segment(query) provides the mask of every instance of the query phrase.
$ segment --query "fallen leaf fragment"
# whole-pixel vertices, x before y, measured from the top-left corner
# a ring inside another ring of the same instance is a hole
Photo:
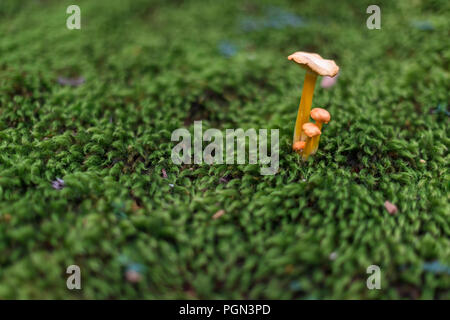
[[[64,77],[58,77],[58,82],[60,85],[67,86],[77,87],[81,85],[85,82],[85,78],[83,77],[68,78]]]
[[[385,201],[384,205],[389,214],[393,215],[397,213],[398,211],[398,210],[397,206],[388,201]]]
[[[140,282],[141,278],[142,278],[140,273],[134,270],[127,270],[125,276],[127,281],[131,283],[136,283]]]
[[[336,260],[337,256],[338,256],[336,252],[332,252],[329,256],[329,259],[333,261]]]
[[[221,210],[217,211],[213,216],[212,218],[215,219],[217,219],[226,213],[225,212],[222,208]]]
[[[141,208],[137,203],[136,201],[133,201],[132,206],[132,210],[135,211],[139,210]]]

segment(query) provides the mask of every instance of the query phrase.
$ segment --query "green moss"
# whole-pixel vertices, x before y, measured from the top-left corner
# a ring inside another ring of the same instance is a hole
[[[450,279],[445,272],[431,272],[422,266],[438,261],[445,266],[450,264],[448,117],[444,108],[450,103],[448,31],[450,24],[449,1],[378,1],[382,11],[382,30],[367,30],[366,25],[368,1],[277,2],[278,7],[302,18],[300,24],[284,25],[266,23],[273,4],[256,1],[189,1],[80,1],[83,28],[76,32],[66,29],[66,9],[70,1],[27,1],[4,0],[0,2],[0,240],[0,298],[265,298],[280,299],[303,298],[449,298]],[[204,127],[227,128],[280,128],[280,172],[274,176],[261,176],[257,165],[175,166],[170,159],[172,130],[184,126],[192,129],[193,120],[203,120]],[[304,164],[289,148],[305,72],[285,59],[296,50],[314,51],[336,60],[342,70],[336,86],[329,90],[316,87],[313,106],[327,108],[333,119],[325,128],[318,154]],[[82,291],[67,291],[65,268],[73,263],[82,267]],[[366,289],[366,268],[373,263],[382,269],[382,291]],[[128,264],[142,265],[142,280],[137,284],[128,283],[123,276]],[[57,77],[83,77],[86,81],[78,87],[61,86]],[[400,209],[397,215],[390,216],[382,205],[388,199]],[[65,179],[65,188],[55,191],[50,183],[57,178]],[[422,30],[412,22],[428,20],[434,28]],[[211,217],[222,208],[226,213],[216,220]],[[220,53],[224,43],[234,50]],[[251,30],[241,27],[251,19]]]

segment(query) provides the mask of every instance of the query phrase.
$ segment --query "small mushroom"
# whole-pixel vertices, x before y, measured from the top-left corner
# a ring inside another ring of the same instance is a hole
[[[301,99],[298,112],[294,131],[293,144],[298,141],[302,140],[302,141],[306,140],[306,136],[303,133],[303,124],[308,123],[316,80],[318,75],[333,77],[338,73],[339,68],[333,60],[323,59],[319,54],[298,51],[288,56],[288,59],[294,61],[307,71],[305,77]]]
[[[315,108],[311,110],[311,117],[314,121],[315,119],[316,124],[321,131],[324,123],[326,124],[330,121],[331,117],[329,112],[326,110],[322,108]],[[315,154],[317,151],[319,143],[320,137],[320,135],[316,136],[312,139],[312,147],[311,154]]]
[[[306,142],[304,141],[298,141],[293,144],[293,150],[297,152],[301,152],[305,147],[306,146]]]
[[[304,133],[307,137],[305,149],[303,151],[303,160],[307,160],[312,150],[312,141],[315,137],[320,136],[321,132],[321,131],[317,125],[313,123],[307,123],[303,124],[302,129]]]

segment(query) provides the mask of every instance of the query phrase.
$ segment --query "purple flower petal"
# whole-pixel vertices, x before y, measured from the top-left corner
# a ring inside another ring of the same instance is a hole
[[[60,190],[65,187],[65,184],[63,179],[57,178],[55,179],[57,180],[52,181],[52,187],[57,190]]]

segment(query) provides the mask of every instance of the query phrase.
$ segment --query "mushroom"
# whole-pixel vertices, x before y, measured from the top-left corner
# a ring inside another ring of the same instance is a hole
[[[307,137],[305,149],[303,151],[303,160],[307,160],[312,150],[312,140],[316,137],[320,136],[321,132],[321,131],[317,125],[313,123],[308,122],[308,123],[303,124],[302,128],[303,132]]]
[[[306,142],[304,141],[298,141],[293,144],[293,150],[297,152],[301,152],[305,147],[306,146]]]
[[[334,77],[338,73],[339,68],[333,60],[323,59],[319,54],[298,51],[288,56],[288,60],[292,60],[298,64],[307,71],[305,77],[301,99],[297,116],[293,139],[293,144],[300,140],[304,141],[306,137],[303,133],[303,124],[308,123],[311,108],[313,95],[316,81],[318,75]]]
[[[319,130],[322,130],[322,127],[323,123],[327,124],[330,120],[331,118],[330,113],[326,110],[322,108],[315,108],[311,110],[311,118],[314,119]],[[311,144],[312,144],[311,154],[315,154],[317,151],[319,143],[320,137],[320,135],[313,137]]]

